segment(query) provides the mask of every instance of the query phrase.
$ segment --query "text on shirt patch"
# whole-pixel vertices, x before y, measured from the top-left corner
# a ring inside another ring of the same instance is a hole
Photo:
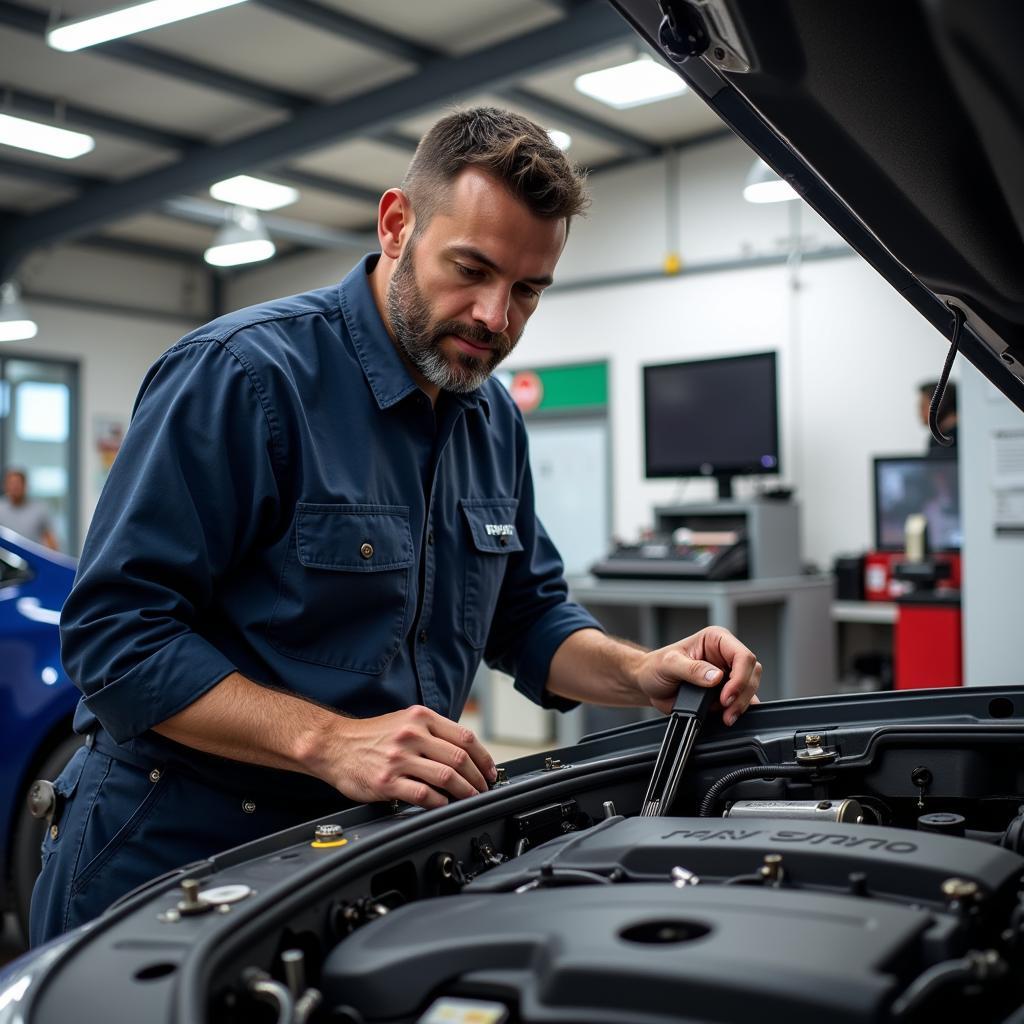
[[[514,524],[497,524],[487,523],[485,526],[486,533],[491,536],[510,536],[514,534]]]

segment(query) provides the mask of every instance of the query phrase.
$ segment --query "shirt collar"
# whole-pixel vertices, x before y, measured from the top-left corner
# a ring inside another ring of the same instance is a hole
[[[369,276],[379,260],[380,253],[371,253],[362,258],[338,286],[339,305],[363,371],[380,409],[387,409],[419,389],[399,355],[387,331],[374,299]],[[448,396],[467,408],[481,406],[488,419],[490,414],[489,401],[479,388],[466,394],[447,392]]]

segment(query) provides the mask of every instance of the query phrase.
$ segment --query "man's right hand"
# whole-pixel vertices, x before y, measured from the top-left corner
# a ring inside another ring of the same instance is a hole
[[[359,719],[346,717],[291,694],[261,686],[234,672],[181,711],[153,729],[175,741],[221,757],[309,774],[326,782],[351,799],[362,802],[397,800],[428,808],[444,806],[449,798],[459,799],[485,791],[497,775],[493,759],[471,731],[421,705],[378,717]]]
[[[329,737],[323,737],[319,754],[311,756],[316,762],[316,774],[351,799],[361,802],[396,800],[427,808],[445,806],[449,798],[459,799],[487,791],[489,782],[496,778],[496,769],[492,758],[472,731],[422,706],[417,705],[401,711],[366,719],[337,719]]]

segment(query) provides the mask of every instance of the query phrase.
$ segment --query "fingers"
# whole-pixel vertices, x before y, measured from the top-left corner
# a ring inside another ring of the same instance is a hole
[[[723,706],[725,710],[723,718],[726,725],[732,726],[740,715],[748,708],[751,703],[758,702],[757,691],[760,684],[763,667],[756,659],[748,680],[742,687],[737,687],[733,692],[731,697],[723,696]],[[733,679],[730,679],[730,687]]]
[[[496,767],[490,754],[472,731],[433,712],[429,713],[434,716],[430,723],[430,730],[434,736],[446,741],[450,744],[463,750],[467,753],[473,766],[485,782],[481,789],[487,789],[486,782],[493,782],[497,776]],[[472,781],[472,777],[456,765],[452,765],[459,768],[460,772]],[[452,764],[451,760],[444,763]]]
[[[430,737],[423,745],[421,751],[422,757],[433,763],[440,769],[444,769],[454,777],[450,779],[446,776],[438,781],[430,778],[431,784],[438,785],[457,798],[473,795],[478,792],[486,792],[489,788],[487,782],[468,752],[463,748],[436,737]]]

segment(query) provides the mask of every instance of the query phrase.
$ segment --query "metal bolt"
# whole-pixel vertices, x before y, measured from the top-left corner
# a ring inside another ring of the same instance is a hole
[[[941,886],[942,893],[948,900],[963,901],[973,899],[978,895],[979,889],[978,885],[973,881],[956,877],[952,877],[944,881]]]
[[[781,855],[775,854],[767,854],[764,858],[763,866],[760,870],[760,874],[766,881],[774,883],[781,881],[783,872],[782,865],[783,859]]]
[[[831,809],[832,805],[831,801],[823,800],[817,804],[817,809],[822,810],[826,810]]]
[[[670,876],[674,887],[681,888],[698,884],[700,880],[696,874],[680,866],[675,866],[671,869]]]
[[[454,873],[454,859],[450,854],[445,854],[440,858],[439,865],[439,872],[442,878],[447,880],[452,878]]]
[[[821,736],[818,734],[807,734],[805,737],[805,744],[808,748],[821,746]]]
[[[322,824],[315,827],[315,841],[324,842],[334,841],[340,839],[343,835],[343,826],[336,824]]]
[[[149,774],[149,778],[150,782],[155,784],[159,781],[161,777],[161,773],[159,769],[153,769]]]
[[[254,813],[256,809],[256,805],[253,801],[249,800],[245,800],[242,804],[242,809],[245,813],[250,814]]]
[[[364,542],[360,548],[360,553],[363,558],[368,560],[374,555],[374,547],[369,543]]]
[[[200,884],[198,880],[190,878],[182,879],[181,886],[183,899],[178,902],[177,907],[178,913],[184,916],[200,914],[211,910],[213,905],[200,899]]]
[[[507,768],[503,767],[496,767],[496,776],[495,785],[506,785],[509,781]]]
[[[562,763],[559,758],[545,757],[544,764],[544,771],[552,771],[557,770],[563,767]]]

